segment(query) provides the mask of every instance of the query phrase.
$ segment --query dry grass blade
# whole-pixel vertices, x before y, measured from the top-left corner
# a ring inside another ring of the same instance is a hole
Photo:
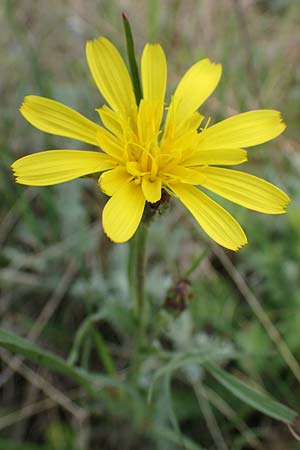
[[[298,362],[291,352],[289,348],[277,329],[261,305],[257,298],[251,290],[242,276],[221,247],[213,244],[213,251],[220,261],[237,287],[239,291],[261,323],[283,359],[298,381],[300,383],[300,366]]]
[[[244,436],[247,443],[254,449],[261,450],[265,450],[265,447],[263,445],[255,435],[254,431],[251,430],[235,410],[222,398],[214,391],[209,388],[206,385],[203,389],[208,400],[217,410],[225,416],[227,420],[233,422],[237,430]]]
[[[220,428],[218,424],[215,416],[211,407],[210,402],[203,387],[200,383],[193,383],[193,387],[199,406],[201,410],[209,431],[216,446],[216,450],[229,450]]]
[[[1,350],[0,355],[3,360],[13,371],[18,373],[26,379],[30,383],[42,391],[51,399],[62,407],[75,417],[75,419],[81,422],[86,419],[87,414],[86,411],[77,405],[68,397],[62,392],[55,387],[44,378],[36,372],[31,369],[22,362],[21,363],[16,359],[11,359],[10,355],[7,351]]]
[[[18,422],[22,421],[52,408],[58,407],[56,400],[49,398],[45,398],[45,399],[34,402],[26,405],[16,411],[10,413],[5,415],[0,418],[0,431]],[[79,392],[77,388],[67,393],[70,399],[75,399],[84,395],[84,392]]]
[[[36,341],[42,332],[44,328],[55,312],[64,296],[68,290],[72,281],[74,278],[78,270],[78,266],[75,261],[71,260],[60,282],[57,286],[52,295],[46,303],[43,309],[29,332],[28,337],[32,342]],[[13,372],[11,370],[10,373],[6,373],[4,377],[0,380],[0,386],[8,381]],[[24,359],[17,356],[13,357],[14,366],[16,369],[18,364],[21,365]]]

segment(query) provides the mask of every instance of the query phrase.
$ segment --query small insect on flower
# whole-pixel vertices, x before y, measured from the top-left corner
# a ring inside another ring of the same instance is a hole
[[[181,201],[208,235],[220,245],[235,251],[247,243],[246,235],[236,220],[223,208],[202,191],[203,187],[231,201],[253,210],[269,214],[284,214],[290,198],[281,190],[268,182],[247,173],[222,167],[244,163],[247,159],[246,148],[269,141],[283,132],[285,125],[278,110],[259,110],[242,113],[208,127],[199,128],[205,118],[197,111],[215,89],[221,77],[221,64],[215,64],[208,59],[203,59],[194,64],[185,74],[179,83],[168,107],[164,124],[163,119],[167,73],[166,57],[160,45],[147,44],[143,51],[140,68],[143,96],[139,104],[136,102],[130,75],[120,54],[110,41],[102,37],[87,43],[86,50],[88,64],[95,82],[109,106],[105,105],[97,110],[104,126],[98,125],[67,106],[46,98],[35,96],[26,97],[20,109],[24,117],[33,125],[42,131],[78,140],[98,147],[101,151],[75,150],[51,150],[26,156],[13,163],[12,168],[18,183],[34,186],[45,186],[64,182],[90,174],[100,173],[99,188],[110,197],[103,210],[102,220],[104,231],[111,240],[119,243],[128,241],[135,233],[141,221],[146,202],[153,204],[161,199],[162,191],[166,191]]]

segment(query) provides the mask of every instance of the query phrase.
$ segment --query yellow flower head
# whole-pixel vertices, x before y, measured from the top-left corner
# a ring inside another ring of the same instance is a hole
[[[189,69],[178,84],[167,111],[164,128],[162,124],[167,74],[167,66],[164,52],[160,45],[146,44],[141,59],[141,76],[143,95],[141,102],[137,105],[129,73],[118,51],[108,39],[102,37],[87,43],[86,51],[88,64],[96,84],[109,106],[102,106],[98,112],[104,127],[89,120],[67,106],[52,100],[35,96],[26,97],[20,111],[31,124],[43,131],[79,140],[98,147],[102,151],[74,150],[51,150],[26,156],[16,161],[12,166],[17,182],[25,185],[40,186],[51,185],[67,181],[86,175],[101,172],[99,183],[100,189],[110,197],[104,208],[102,219],[104,230],[108,237],[115,242],[125,242],[131,238],[139,226],[146,202],[154,203],[160,200],[163,188],[182,202],[209,236],[224,247],[237,250],[248,242],[245,234],[236,220],[224,209],[198,188],[203,187],[245,207],[268,214],[280,214],[285,212],[289,197],[282,191],[268,182],[246,173],[221,167],[245,162],[247,158],[246,148],[271,140],[284,131],[285,127],[279,112],[272,110],[251,111],[231,117],[210,127],[200,128],[204,118],[197,110],[216,88],[221,76],[221,65],[212,63],[209,59],[200,60]]]

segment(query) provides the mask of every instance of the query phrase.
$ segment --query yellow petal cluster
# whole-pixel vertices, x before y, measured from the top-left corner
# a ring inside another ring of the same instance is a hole
[[[276,137],[284,131],[285,125],[278,111],[270,110],[249,111],[229,118],[211,126],[201,127],[204,117],[197,111],[215,89],[221,77],[221,64],[215,64],[208,59],[201,60],[192,66],[181,79],[166,109],[165,104],[165,95],[167,79],[167,61],[163,50],[159,44],[147,44],[143,51],[140,67],[143,97],[137,106],[131,80],[126,66],[118,51],[110,41],[103,37],[87,43],[86,50],[88,65],[97,86],[108,105],[101,106],[98,111],[103,126],[94,123],[69,107],[52,100],[36,96],[27,96],[19,110],[32,125],[45,132],[79,140],[98,147],[98,151],[78,150],[51,150],[22,157],[13,163],[12,168],[18,183],[35,186],[42,186],[65,182],[88,174],[99,173],[99,188],[110,197],[104,208],[102,219],[104,231],[113,242],[126,242],[134,235],[141,221],[146,202],[152,203],[160,201],[163,188],[182,202],[207,234],[220,245],[236,251],[247,243],[246,235],[233,216],[200,189],[203,187],[233,202],[262,213],[273,214],[285,213],[290,198],[281,190],[268,182],[247,173],[222,167],[247,162],[246,148],[263,143]]]

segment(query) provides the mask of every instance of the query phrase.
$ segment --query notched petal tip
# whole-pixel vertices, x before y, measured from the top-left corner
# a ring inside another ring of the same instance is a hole
[[[269,112],[271,118],[273,113],[273,125],[275,130],[277,130],[277,134],[274,136],[276,137],[283,133],[287,127],[286,123],[281,112],[277,110],[266,110],[266,112]]]
[[[20,105],[19,108],[19,110],[22,114],[22,110],[24,107],[25,101],[25,97],[24,99]]]
[[[236,249],[233,250],[236,252],[240,250],[248,244],[248,240],[245,234],[245,240],[237,245]]]
[[[286,197],[282,205],[282,214],[284,214],[288,212],[288,207],[291,202],[291,201],[290,197],[286,194],[284,193]]]
[[[22,166],[23,159],[27,157],[25,156],[26,157],[22,156],[24,157],[19,158],[13,162],[10,166],[11,169],[13,173],[13,175],[17,177],[18,176],[17,174],[20,169]]]
[[[89,58],[92,57],[92,54],[95,50],[96,51],[97,46],[101,45],[102,46],[106,42],[110,43],[110,41],[106,38],[104,36],[100,36],[97,38],[91,39],[86,41],[85,49],[86,53],[86,57],[87,57],[89,61]]]
[[[243,229],[241,227],[242,237],[240,234],[239,241],[238,239],[235,243],[235,246],[232,246],[232,244],[229,246],[225,246],[224,244],[224,247],[226,247],[231,250],[235,252],[237,252],[240,250],[248,244],[248,240],[246,235]]]
[[[108,39],[107,38],[103,36],[99,36],[99,37],[92,39],[87,40],[86,42],[86,46],[90,45],[94,43],[104,41],[108,41]]]
[[[150,47],[154,48],[158,48],[162,49],[161,45],[157,42],[150,42],[146,44],[145,47],[146,48],[150,48]]]
[[[222,64],[214,61],[215,60],[209,59],[211,58],[206,58],[206,59],[210,64],[215,66],[219,68],[221,71],[222,69]]]
[[[281,111],[271,109],[267,110],[269,109],[265,110],[259,110],[257,111],[261,111],[267,114],[269,114],[270,120],[273,120],[273,124],[277,126],[280,126],[282,130],[281,132],[283,132],[286,128],[287,127],[286,123],[284,119]]]
[[[28,104],[28,101],[29,103],[31,97],[35,97],[33,96],[25,96],[22,102],[19,107],[19,110],[22,115],[24,115],[24,110]]]
[[[222,70],[223,70],[222,65],[221,63],[216,62],[209,58],[205,58],[201,60],[200,59],[199,64],[201,61],[204,65],[205,62],[208,66],[211,66],[218,70],[218,74],[221,78]]]
[[[282,130],[283,133],[287,127],[287,125],[285,121],[284,120],[282,113],[278,111],[279,124],[281,125],[283,129]]]
[[[16,183],[19,183],[19,177],[15,169],[12,168],[12,174],[13,178]]]
[[[122,244],[127,242],[132,238],[128,239],[124,239],[120,240],[119,238],[119,240],[115,238],[114,240],[109,234],[104,226],[102,227],[105,235],[110,242],[118,244]]]
[[[277,188],[279,196],[282,198],[278,199],[278,211],[274,214],[284,214],[288,212],[288,207],[291,202],[291,198],[282,190],[283,189]]]

